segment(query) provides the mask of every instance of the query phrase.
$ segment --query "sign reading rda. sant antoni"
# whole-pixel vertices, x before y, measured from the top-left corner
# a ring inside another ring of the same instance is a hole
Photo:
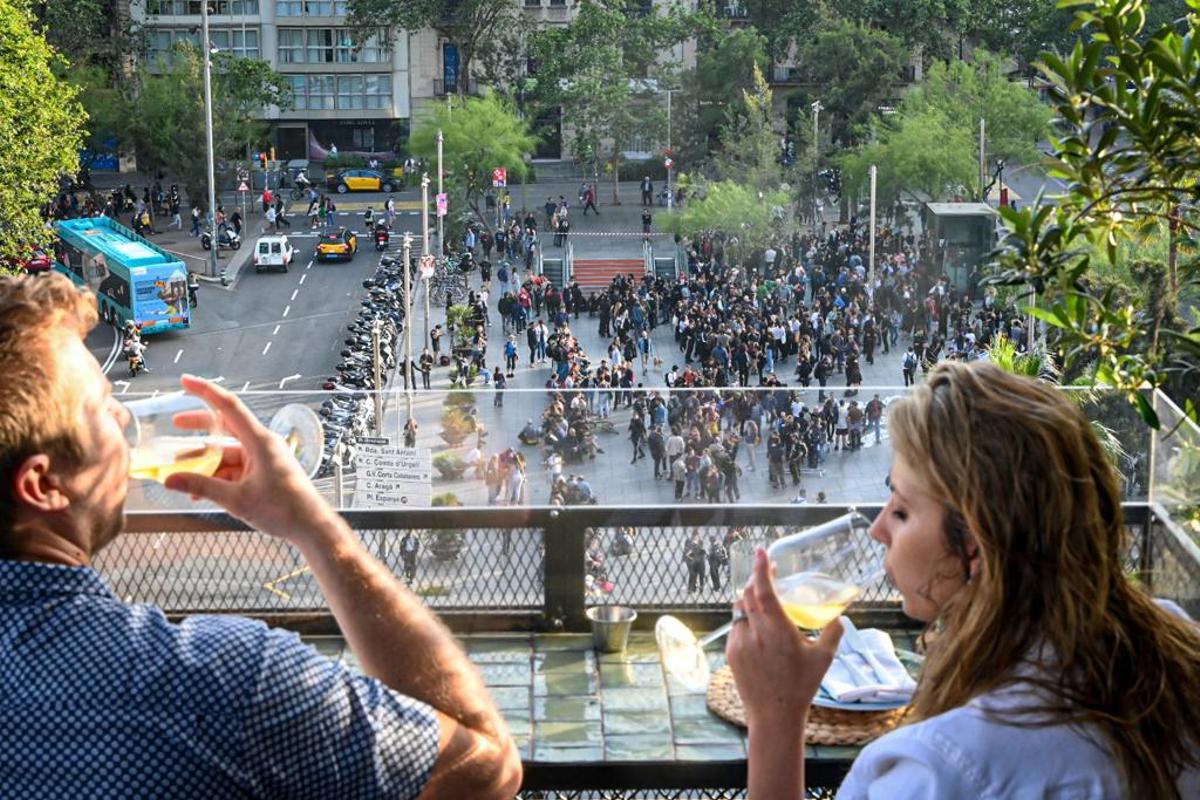
[[[430,448],[408,448],[391,445],[388,439],[360,438],[357,444],[355,506],[361,508],[387,508],[430,507],[432,494],[431,485],[432,475],[431,452]]]

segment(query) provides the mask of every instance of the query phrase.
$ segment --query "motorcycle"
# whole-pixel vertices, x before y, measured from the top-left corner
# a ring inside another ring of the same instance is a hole
[[[377,251],[383,251],[387,249],[390,239],[390,233],[386,227],[377,227],[374,232],[374,240]]]
[[[194,309],[198,304],[197,302],[198,290],[199,286],[198,283],[188,283],[188,292],[189,306]]]
[[[128,357],[129,367],[129,378],[136,378],[145,368],[144,359],[139,355],[131,355]]]
[[[227,227],[218,232],[218,246],[222,248],[228,248],[234,250],[240,249],[241,243],[241,237],[234,229]],[[200,239],[202,248],[206,250],[210,250],[212,246],[212,240],[210,232],[206,230],[202,232]]]

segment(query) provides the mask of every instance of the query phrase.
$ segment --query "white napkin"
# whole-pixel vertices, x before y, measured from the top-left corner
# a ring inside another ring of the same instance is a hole
[[[839,702],[884,702],[907,701],[912,698],[917,684],[897,657],[892,640],[886,632],[878,629],[860,629],[859,634],[886,675],[878,675],[866,658],[851,649],[843,636],[838,651],[822,682],[822,687],[828,695]]]

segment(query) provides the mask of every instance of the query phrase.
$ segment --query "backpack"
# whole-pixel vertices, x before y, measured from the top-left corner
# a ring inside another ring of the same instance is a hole
[[[502,265],[499,269],[497,273],[497,277],[500,283],[507,283],[509,275],[506,267]]]
[[[903,363],[903,368],[907,370],[911,370],[915,368],[917,364],[917,359],[915,353],[910,351],[905,355]]]

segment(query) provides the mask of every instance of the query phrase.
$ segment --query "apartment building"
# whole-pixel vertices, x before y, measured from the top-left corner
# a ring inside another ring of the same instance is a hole
[[[411,114],[409,86],[409,36],[405,31],[389,37],[382,32],[357,47],[346,24],[346,0],[216,0],[216,13],[209,16],[211,45],[242,57],[263,59],[290,81],[295,101],[292,109],[265,108],[263,118],[270,121],[270,136],[279,159],[304,158],[323,160],[334,144],[340,152],[387,153],[407,141]],[[147,32],[151,64],[169,59],[172,46],[182,38],[199,43],[201,0],[146,0],[130,10]]]
[[[402,150],[414,118],[435,102],[462,91],[472,95],[480,90],[473,77],[461,74],[458,47],[435,30],[381,32],[357,48],[346,23],[347,0],[216,0],[216,12],[210,16],[211,45],[239,56],[264,60],[291,82],[295,100],[293,109],[266,108],[262,116],[271,122],[270,135],[279,159],[304,158],[323,160],[334,144],[340,153]],[[199,43],[201,0],[135,0],[130,13],[147,31],[151,64],[169,60],[172,46],[182,38]],[[496,0],[520,4],[523,13],[538,26],[569,24],[577,9],[577,0]],[[534,157],[543,161],[567,158],[562,131],[571,123],[552,111],[533,122],[541,141]],[[663,55],[686,67],[695,64],[695,43],[690,41]],[[645,13],[674,0],[637,0]],[[646,141],[647,152],[656,144]]]

